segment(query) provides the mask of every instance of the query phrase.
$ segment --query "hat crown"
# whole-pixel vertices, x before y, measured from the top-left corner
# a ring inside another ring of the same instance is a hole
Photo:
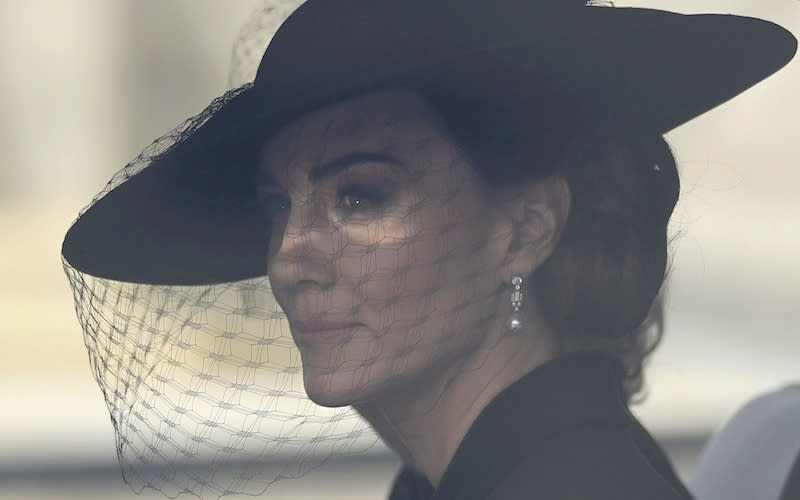
[[[394,57],[402,57],[401,65],[413,53],[418,57],[416,64],[445,59],[455,53],[508,43],[531,36],[531,32],[544,25],[551,26],[555,16],[562,23],[566,15],[577,14],[588,5],[585,0],[405,0],[346,0],[334,2],[327,0],[309,0],[302,5],[281,25],[269,45],[260,63],[255,82],[257,86],[302,86],[302,77],[311,78],[315,68],[329,70],[328,65],[340,65],[344,60],[364,68],[379,60],[384,64]],[[294,81],[280,82],[283,77],[293,77]],[[347,66],[341,66],[339,71],[348,71]]]

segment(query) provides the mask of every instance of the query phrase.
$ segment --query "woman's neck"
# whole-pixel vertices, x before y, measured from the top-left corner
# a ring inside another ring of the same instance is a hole
[[[429,372],[392,389],[389,394],[353,406],[368,421],[389,447],[399,455],[406,465],[425,475],[432,484],[437,487],[447,467],[468,430],[481,412],[500,392],[532,370],[556,356],[549,330],[545,336],[539,328],[535,336],[531,330],[508,333],[496,328],[500,333],[487,336],[482,344],[467,357],[433,373]]]

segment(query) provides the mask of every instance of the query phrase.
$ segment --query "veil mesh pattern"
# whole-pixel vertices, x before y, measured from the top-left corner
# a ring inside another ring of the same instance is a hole
[[[259,495],[278,479],[299,477],[334,456],[350,455],[374,449],[378,439],[361,417],[349,408],[325,408],[310,401],[304,389],[300,355],[290,333],[286,317],[276,302],[267,277],[207,286],[170,286],[128,283],[90,276],[62,260],[71,288],[94,376],[103,393],[115,431],[117,453],[125,480],[137,493],[146,487],[157,489],[170,498],[186,493],[208,499],[236,493]],[[204,111],[158,139],[118,173],[80,214],[109,192],[148,166],[151,161],[190,135],[227,102],[250,85],[246,85],[217,98]]]
[[[208,286],[170,286],[127,283],[91,276],[76,269],[63,259],[94,375],[103,393],[115,431],[116,448],[124,479],[137,492],[151,487],[172,498],[186,494],[207,499],[233,494],[260,495],[276,480],[301,476],[334,456],[351,455],[374,449],[379,439],[365,421],[350,408],[326,408],[313,403],[304,391],[300,355],[290,334],[286,317],[276,302],[267,277]],[[243,27],[234,47],[229,80],[236,88],[216,99],[204,110],[153,142],[132,161],[118,172],[80,213],[79,217],[101,198],[148,166],[151,162],[196,131],[224,105],[250,86],[260,58],[277,28],[304,1],[300,0],[262,0]]]
[[[257,68],[262,56],[270,41],[284,20],[306,1],[304,0],[262,0],[242,27],[233,48],[229,77],[229,86],[237,87],[255,79]]]

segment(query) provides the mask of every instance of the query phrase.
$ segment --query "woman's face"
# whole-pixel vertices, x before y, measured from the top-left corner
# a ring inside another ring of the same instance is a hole
[[[363,96],[323,109],[289,124],[266,142],[261,156],[259,190],[260,201],[273,220],[268,260],[269,276],[275,297],[286,314],[302,358],[306,391],[315,402],[328,406],[355,404],[419,382],[466,358],[477,349],[498,309],[500,252],[491,246],[496,211],[482,194],[480,180],[460,152],[438,132],[422,99],[404,91],[388,91]]]

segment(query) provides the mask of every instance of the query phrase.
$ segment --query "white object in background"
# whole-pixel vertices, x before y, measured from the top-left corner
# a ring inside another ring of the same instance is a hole
[[[787,477],[800,448],[800,385],[790,385],[779,390],[756,397],[739,410],[719,431],[715,433],[703,449],[694,471],[688,482],[688,487],[698,500],[778,500]]]

